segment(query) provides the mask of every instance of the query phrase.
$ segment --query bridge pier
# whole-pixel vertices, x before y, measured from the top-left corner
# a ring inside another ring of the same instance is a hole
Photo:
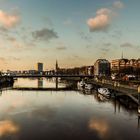
[[[56,89],[58,89],[58,77],[56,77]]]

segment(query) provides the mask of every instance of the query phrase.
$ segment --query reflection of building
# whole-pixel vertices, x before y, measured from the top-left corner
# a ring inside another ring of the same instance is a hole
[[[108,60],[104,59],[99,59],[95,62],[94,67],[94,75],[99,76],[106,76],[110,75],[110,62]]]
[[[43,72],[43,63],[37,63],[37,69],[39,73],[42,72]]]
[[[43,88],[43,78],[38,78],[38,88]]]

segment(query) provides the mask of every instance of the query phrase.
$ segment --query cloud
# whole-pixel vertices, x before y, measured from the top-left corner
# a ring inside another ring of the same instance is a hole
[[[20,61],[21,59],[17,57],[10,56],[9,58],[11,61],[11,59],[16,61]]]
[[[73,23],[71,19],[67,19],[62,23],[65,25],[72,25]]]
[[[8,31],[5,27],[1,26],[0,27],[0,32],[8,32]]]
[[[107,52],[111,49],[107,48],[102,48],[100,49],[104,52]]]
[[[57,49],[55,50],[64,50],[68,49],[64,46],[60,46],[55,48]]]
[[[15,39],[17,38],[11,38],[13,37],[9,38],[9,40],[14,48],[19,49],[23,49],[24,48],[24,44],[20,42],[17,40]]]
[[[3,62],[7,60],[3,57],[0,57],[0,61]]]
[[[121,48],[132,49],[139,51],[140,51],[140,46],[138,45],[137,45],[127,42],[124,43],[120,45]]]
[[[110,9],[106,8],[100,8],[102,9],[97,10],[96,14],[99,15],[108,15],[112,13],[112,11]]]
[[[59,42],[58,41],[57,46],[55,49],[59,51],[62,51],[67,49],[67,48],[64,42]]]
[[[113,5],[112,7],[108,8],[102,8],[96,11],[96,13],[95,17],[92,17],[87,20],[87,24],[90,30],[90,32],[101,31],[106,31],[110,26],[112,22],[112,20],[117,14],[115,9],[112,8],[114,7],[118,9],[124,8],[123,7],[123,3],[119,2],[121,1],[116,1]]]
[[[51,27],[53,26],[53,22],[52,22],[51,18],[47,17],[43,17],[43,19],[48,26]]]
[[[53,29],[42,28],[44,29],[34,31],[33,33],[32,31],[32,35],[35,40],[46,41],[51,41],[49,40],[54,39],[58,38],[58,36],[56,32],[55,33]]]
[[[4,27],[8,29],[11,28],[15,27],[19,22],[20,20],[19,16],[15,14],[12,15],[11,13],[11,15],[1,10],[0,11],[0,24]]]
[[[79,31],[78,34],[80,35],[81,39],[86,41],[87,42],[91,42],[92,41],[92,37],[88,34],[86,34],[82,31]]]
[[[120,47],[125,48],[133,48],[135,46],[128,42],[125,43],[121,44]]]
[[[91,32],[103,30],[106,30],[109,26],[110,22],[110,18],[108,14],[100,14],[96,15],[96,17],[88,19],[87,23]]]
[[[108,42],[109,43],[104,43],[103,45],[107,47],[111,46],[112,44]]]
[[[7,40],[13,42],[17,41],[16,40],[16,38],[14,37],[7,37]]]
[[[113,7],[119,9],[120,9],[124,8],[124,4],[120,1],[116,1],[113,3]]]
[[[120,39],[123,34],[121,30],[115,30],[111,36],[111,37],[116,39]]]

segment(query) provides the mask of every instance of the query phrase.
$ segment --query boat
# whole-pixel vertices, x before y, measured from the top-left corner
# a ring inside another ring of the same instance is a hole
[[[90,90],[92,90],[93,89],[93,85],[89,83],[86,83],[85,85],[85,89]]]
[[[109,88],[98,88],[98,92],[103,95],[107,97],[110,97],[111,94],[109,90],[107,89]]]
[[[82,80],[81,82],[80,80],[77,84],[78,87],[85,88],[85,82]]]

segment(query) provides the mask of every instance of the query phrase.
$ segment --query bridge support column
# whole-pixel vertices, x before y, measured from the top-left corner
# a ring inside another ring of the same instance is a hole
[[[58,88],[58,77],[56,77],[56,91]]]

